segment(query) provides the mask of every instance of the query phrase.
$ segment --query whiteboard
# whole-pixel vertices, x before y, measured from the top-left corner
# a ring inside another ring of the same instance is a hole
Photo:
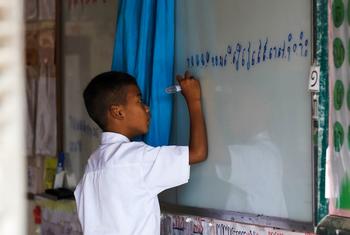
[[[190,0],[176,0],[176,8],[175,73],[180,74],[189,69],[201,82],[203,97],[203,105],[207,126],[209,145],[209,153],[207,162],[191,166],[191,174],[189,183],[178,188],[176,197],[169,192],[160,197],[165,201],[174,202],[174,197],[179,205],[260,214],[307,222],[312,221],[311,111],[310,96],[307,90],[309,69],[311,61],[312,38],[311,25],[312,20],[311,1],[301,0]],[[187,109],[182,95],[176,94],[172,138],[174,144],[187,145],[189,125]]]
[[[84,169],[88,158],[98,145],[100,141],[100,130],[96,124],[91,120],[86,111],[82,96],[83,91],[90,80],[99,73],[107,71],[111,69],[116,21],[118,2],[117,0],[99,0],[95,1],[63,1],[63,58],[64,70],[63,74],[64,78],[63,96],[64,118],[64,152],[66,153],[65,166],[68,175],[67,186],[74,188],[84,173]]]

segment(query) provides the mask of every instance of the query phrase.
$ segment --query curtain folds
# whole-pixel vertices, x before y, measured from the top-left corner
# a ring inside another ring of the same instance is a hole
[[[144,102],[149,105],[152,117],[148,134],[143,137],[144,141],[149,144],[155,146],[168,145],[169,141],[171,125],[172,109],[172,97],[165,93],[165,88],[173,83],[174,43],[174,28],[175,24],[174,13],[174,0],[121,0],[119,8],[116,32],[112,65],[112,70],[127,72],[135,77],[138,83],[142,93]]]

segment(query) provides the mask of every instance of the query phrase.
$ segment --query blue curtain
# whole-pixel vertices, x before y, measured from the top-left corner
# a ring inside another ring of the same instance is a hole
[[[145,142],[151,145],[156,146],[165,145],[169,144],[170,131],[171,127],[172,97],[164,92],[166,87],[170,86],[173,82],[174,42],[174,0],[121,0],[119,8],[112,66],[112,70],[127,72],[135,77],[143,95],[144,102],[149,105],[152,117],[148,134],[144,138]]]

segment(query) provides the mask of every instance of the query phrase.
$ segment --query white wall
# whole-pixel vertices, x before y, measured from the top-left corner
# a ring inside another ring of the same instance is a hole
[[[25,168],[24,139],[24,72],[23,53],[24,49],[23,44],[23,31],[22,0],[16,0],[8,1],[6,0],[0,0],[0,10],[1,14],[0,25],[0,124],[0,206],[0,234],[9,235],[25,234],[25,182],[24,178]]]

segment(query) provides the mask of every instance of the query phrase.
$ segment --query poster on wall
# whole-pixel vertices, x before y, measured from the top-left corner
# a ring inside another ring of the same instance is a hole
[[[327,178],[328,180],[326,196],[330,199],[329,210],[330,214],[345,216],[350,217],[350,125],[350,83],[349,79],[350,51],[350,37],[348,33],[348,29],[350,25],[350,6],[349,1],[343,0],[329,0],[328,4],[329,38],[328,42],[329,60],[329,116],[329,149],[327,157]]]

